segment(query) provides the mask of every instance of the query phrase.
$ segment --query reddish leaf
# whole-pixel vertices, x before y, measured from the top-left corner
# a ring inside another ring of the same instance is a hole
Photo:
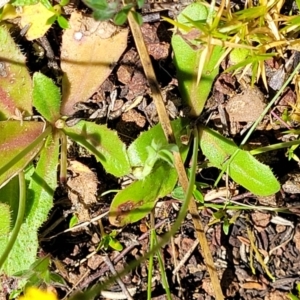
[[[44,142],[42,138],[38,139],[42,135],[44,123],[35,122],[24,122],[21,126],[21,123],[17,121],[0,121],[0,133],[1,131],[0,140],[0,187],[8,180],[22,170],[36,155],[40,150]]]
[[[32,86],[31,79],[25,64],[25,58],[18,47],[17,47],[6,28],[2,26],[0,29],[0,120],[5,120],[11,117],[15,114],[15,109],[18,108],[21,112],[25,111],[25,115],[32,115]]]

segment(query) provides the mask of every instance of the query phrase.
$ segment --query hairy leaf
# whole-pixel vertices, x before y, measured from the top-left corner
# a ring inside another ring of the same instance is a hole
[[[1,194],[0,203],[0,245],[2,245],[1,240],[1,238],[6,236],[9,233],[10,229],[11,219],[10,206],[4,203],[1,203],[2,198],[6,196]],[[2,251],[0,249],[0,257]]]
[[[247,151],[239,149],[235,143],[216,132],[205,127],[200,127],[199,129],[200,147],[204,154],[214,166],[226,172],[228,171],[228,175],[235,181],[256,195],[265,196],[271,195],[279,191],[280,185],[269,167],[261,163],[257,160]],[[232,160],[229,159],[237,150],[239,150]]]
[[[59,150],[59,141],[56,136],[54,140],[50,134],[47,139],[44,147],[39,159],[36,169],[31,178],[28,191],[27,198],[25,217],[19,233],[18,238],[4,266],[4,270],[6,274],[11,275],[15,273],[29,268],[36,258],[38,246],[38,230],[48,217],[49,212],[53,205],[53,198],[54,192],[57,186],[57,169]]]
[[[35,157],[42,147],[44,142],[42,138],[43,127],[43,123],[35,122],[25,122],[22,124],[18,121],[1,121],[0,126],[0,187],[8,180],[24,169],[29,162]]]
[[[146,216],[153,208],[157,200],[161,197],[163,197],[172,191],[177,181],[177,174],[175,169],[165,162],[154,169],[152,173],[142,180],[137,181],[119,192],[114,198],[110,208],[109,217],[110,223],[115,226],[124,226],[130,223],[136,222]]]
[[[52,80],[41,73],[35,73],[33,77],[33,104],[40,114],[48,121],[53,124],[60,118],[60,99],[61,97],[59,88],[56,86]]]
[[[24,116],[28,116],[32,114],[32,85],[30,76],[26,66],[26,59],[14,42],[8,31],[4,26],[0,26],[0,120],[5,120],[12,117],[15,113],[16,108],[25,113]]]
[[[97,160],[101,163],[107,172],[112,174],[118,177],[128,174],[131,170],[127,156],[125,144],[122,143],[118,136],[116,132],[109,129],[104,125],[99,125],[89,122],[81,121],[73,127],[65,127],[63,130],[67,135],[79,144],[87,149],[91,153],[95,156]]]

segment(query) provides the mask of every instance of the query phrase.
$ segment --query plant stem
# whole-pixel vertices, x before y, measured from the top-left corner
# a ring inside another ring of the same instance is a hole
[[[152,298],[152,281],[153,267],[154,253],[149,256],[148,265],[148,277],[147,296],[147,300],[151,300]],[[150,243],[149,247],[150,251],[154,248],[155,243],[155,239],[154,232],[155,234],[154,221],[154,214],[153,209],[150,214],[150,237]]]
[[[249,152],[253,155],[256,155],[262,153],[269,152],[267,151],[272,151],[284,148],[286,148],[290,147],[294,145],[298,145],[300,144],[300,140],[293,140],[295,141],[286,142],[275,144],[268,146],[257,148],[253,150],[252,150]]]

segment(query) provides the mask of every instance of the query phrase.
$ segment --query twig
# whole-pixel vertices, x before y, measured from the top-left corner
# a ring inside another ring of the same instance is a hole
[[[174,276],[175,275],[185,263],[189,258],[198,245],[199,243],[199,241],[197,240],[195,241],[194,242],[192,246],[184,256],[177,266],[173,271]]]
[[[117,283],[118,283],[121,288],[123,292],[127,297],[127,299],[132,300],[134,300],[133,299],[130,294],[126,287],[120,278],[116,278]],[[113,275],[117,275],[117,273],[113,265],[107,255],[105,255],[104,258],[105,263],[106,263],[110,270]]]
[[[75,230],[80,228],[85,227],[98,220],[102,218],[108,214],[108,210],[107,212],[103,213],[100,215],[94,218],[89,221],[79,224],[71,228],[65,230],[56,234],[48,238],[44,238],[42,239],[43,241],[48,240],[50,240],[62,234]]]
[[[116,292],[106,291],[102,291],[100,292],[102,297],[113,300],[124,299],[126,299],[127,298],[125,294],[122,292]],[[128,290],[132,296],[133,295],[136,293],[136,288],[129,288]]]
[[[79,280],[75,283],[62,300],[63,300],[67,299],[68,295],[70,295],[76,288],[83,280],[88,274],[91,271],[88,269]]]

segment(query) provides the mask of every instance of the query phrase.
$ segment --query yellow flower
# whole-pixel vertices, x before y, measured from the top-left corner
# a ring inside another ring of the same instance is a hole
[[[39,288],[34,287],[31,287],[27,288],[24,295],[20,297],[19,296],[19,300],[57,300],[57,296],[54,293],[38,289]]]

